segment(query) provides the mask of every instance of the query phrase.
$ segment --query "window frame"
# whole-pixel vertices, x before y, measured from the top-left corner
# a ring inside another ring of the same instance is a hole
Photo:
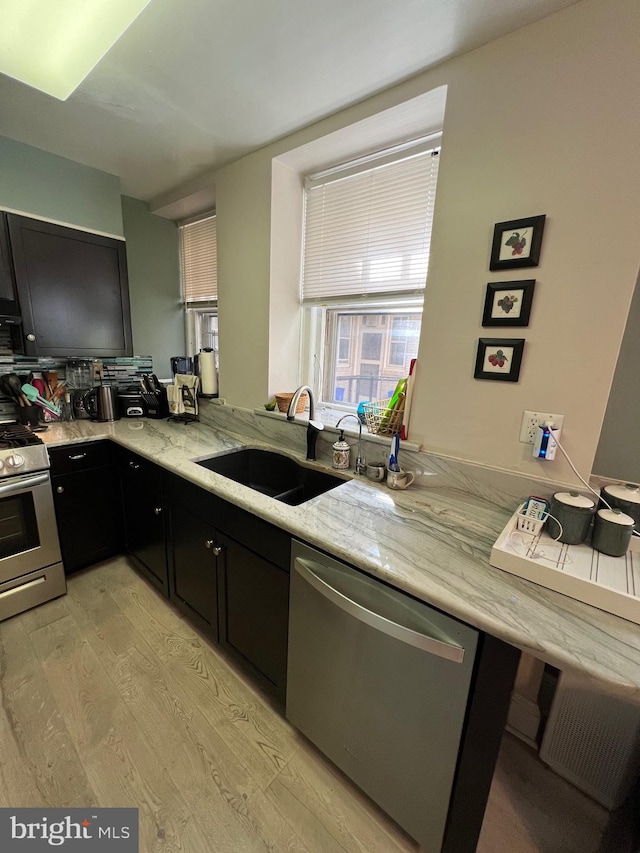
[[[311,304],[303,305],[301,363],[300,383],[309,385],[313,389],[318,408],[338,411],[345,413],[356,413],[357,404],[338,402],[326,398],[324,368],[322,354],[328,346],[333,355],[331,360],[327,360],[327,370],[336,375],[339,332],[338,323],[330,324],[328,316],[329,311],[338,311],[356,314],[394,314],[423,313],[424,299],[414,295],[410,297],[401,297],[382,299],[343,299],[329,300],[321,305]],[[383,346],[382,359],[386,355]]]
[[[388,292],[356,293],[325,298],[319,297],[305,299],[302,295],[302,278],[304,270],[304,245],[301,267],[301,307],[302,313],[299,382],[310,385],[318,402],[318,409],[355,413],[358,405],[325,399],[325,372],[337,373],[340,340],[338,325],[332,330],[328,317],[329,311],[346,310],[360,314],[419,313],[423,315],[426,285],[416,288]],[[306,189],[325,177],[333,174],[345,176],[360,171],[365,163],[374,168],[376,164],[404,159],[408,152],[435,151],[439,157],[442,151],[442,131],[438,131],[418,140],[409,141],[384,152],[367,156],[308,177],[304,179],[305,193],[303,207],[306,216]],[[388,361],[391,348],[390,337],[383,347],[381,363]],[[435,206],[435,202],[429,213],[432,226]],[[354,347],[353,324],[350,351],[350,356]],[[434,197],[438,190],[436,180]],[[303,222],[303,236],[306,227]]]

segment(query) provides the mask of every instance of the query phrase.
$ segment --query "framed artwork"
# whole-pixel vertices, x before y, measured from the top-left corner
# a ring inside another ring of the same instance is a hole
[[[478,342],[474,378],[479,379],[497,380],[514,382],[518,381],[525,341],[524,339],[498,339],[480,338]]]
[[[494,226],[494,232],[490,263],[490,270],[512,269],[538,266],[546,215],[541,215],[528,218],[498,223]]]
[[[483,327],[500,326],[527,326],[529,321],[535,284],[535,280],[487,283],[482,323]]]

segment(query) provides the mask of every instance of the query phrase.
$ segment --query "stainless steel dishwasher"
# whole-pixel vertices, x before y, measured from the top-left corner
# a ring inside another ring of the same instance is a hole
[[[441,851],[474,666],[479,632],[421,602],[303,544],[294,541],[292,553],[286,717],[428,852]]]

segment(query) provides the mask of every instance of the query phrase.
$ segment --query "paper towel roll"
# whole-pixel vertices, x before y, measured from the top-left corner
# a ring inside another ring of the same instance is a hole
[[[215,354],[213,350],[202,350],[199,354],[199,369],[201,381],[201,393],[207,396],[216,395],[218,391],[217,374],[215,362]]]

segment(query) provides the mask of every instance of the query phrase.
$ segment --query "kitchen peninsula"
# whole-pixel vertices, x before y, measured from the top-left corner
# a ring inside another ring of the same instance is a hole
[[[640,702],[640,635],[635,624],[489,566],[491,547],[511,514],[499,504],[459,488],[432,486],[439,476],[429,477],[430,486],[392,492],[380,485],[355,477],[338,488],[297,507],[288,506],[201,467],[193,461],[245,445],[269,446],[269,441],[257,442],[255,435],[243,434],[242,419],[237,432],[216,426],[215,406],[202,423],[187,425],[145,420],[125,420],[105,425],[86,421],[52,425],[43,438],[48,447],[90,440],[109,439],[250,513],[477,628],[555,666],[591,677],[612,693]],[[292,449],[291,456],[303,459],[301,438],[298,451]]]

